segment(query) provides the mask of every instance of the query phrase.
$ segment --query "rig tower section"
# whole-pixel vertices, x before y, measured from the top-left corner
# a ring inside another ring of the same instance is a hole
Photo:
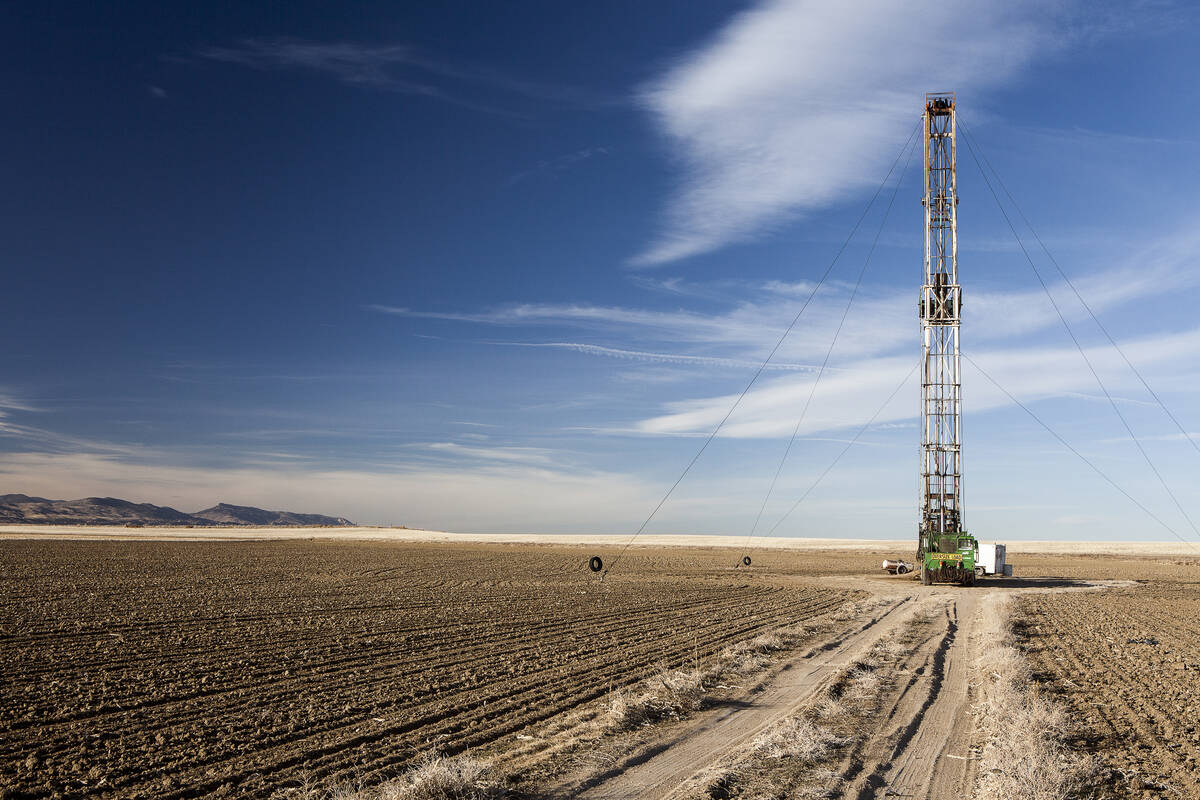
[[[959,343],[962,296],[958,278],[956,148],[956,109],[954,93],[927,93],[923,119],[925,160],[924,211],[924,277],[919,304],[923,344],[922,387],[921,496],[917,558],[923,582],[952,581],[967,584],[974,583],[977,542],[963,528],[961,453],[961,389]]]

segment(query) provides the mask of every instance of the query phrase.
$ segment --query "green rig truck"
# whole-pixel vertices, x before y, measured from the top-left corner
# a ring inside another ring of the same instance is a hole
[[[979,547],[977,540],[965,531],[939,533],[935,532],[921,533],[917,556],[922,584],[927,585],[937,582],[951,582],[966,586],[974,585],[976,577],[976,563]]]

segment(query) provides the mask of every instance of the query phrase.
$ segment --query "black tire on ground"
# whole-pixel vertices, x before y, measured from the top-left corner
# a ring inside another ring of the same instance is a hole
[[[925,567],[921,567],[921,580],[923,585],[927,586],[932,585],[932,577],[929,571]]]
[[[969,587],[975,585],[976,579],[976,574],[973,572],[969,572],[963,581],[963,585]]]
[[[592,556],[588,563],[589,569],[594,572],[598,572],[602,570],[603,566],[603,560],[598,556]]]
[[[742,564],[746,566],[750,566],[752,562],[750,557],[748,556],[744,556],[742,560]]]
[[[896,568],[896,574],[901,575],[906,574],[910,570],[902,564]]]
[[[975,569],[975,576],[978,578],[984,577],[986,573],[984,567],[978,565]]]

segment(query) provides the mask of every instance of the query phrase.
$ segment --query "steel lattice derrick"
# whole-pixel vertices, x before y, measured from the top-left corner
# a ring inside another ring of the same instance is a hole
[[[919,556],[936,535],[961,532],[963,525],[961,485],[961,391],[959,343],[961,292],[958,282],[957,245],[956,120],[954,93],[927,94],[923,120],[925,155],[924,215],[925,219],[924,278],[919,307],[923,345],[922,384],[922,438],[920,539]]]

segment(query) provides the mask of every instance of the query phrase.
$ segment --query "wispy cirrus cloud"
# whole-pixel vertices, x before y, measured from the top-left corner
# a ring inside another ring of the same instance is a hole
[[[28,400],[11,393],[0,391],[0,418],[9,416],[12,411],[27,412],[37,412],[43,409]]]
[[[36,425],[29,424],[24,418],[30,414],[46,413],[46,409],[14,394],[0,391],[0,439],[19,443],[24,446],[34,445],[39,449],[58,452],[69,452],[83,450],[99,452],[114,456],[127,454],[133,450],[128,446],[88,437],[59,432]]]
[[[319,42],[288,38],[244,39],[233,45],[200,47],[194,52],[199,58],[263,70],[304,70],[326,74],[350,85],[375,87],[428,96],[440,96],[440,90],[418,76],[438,72],[427,68],[427,62],[410,46],[397,44],[371,45],[343,42]],[[407,68],[408,74],[402,74],[398,68]]]
[[[683,365],[742,369],[760,366],[755,362],[739,359],[630,350],[576,342],[490,342],[494,344],[522,347],[570,350],[576,352],[638,362],[677,364]],[[765,369],[775,371],[799,371],[812,372],[818,369],[817,365],[780,362],[773,361],[766,365]]]
[[[431,312],[384,305],[368,305],[369,310],[411,318],[441,320],[511,328],[566,327],[615,340],[613,344],[580,341],[524,342],[493,342],[498,345],[566,349],[590,355],[702,366],[733,366],[757,364],[801,308],[813,289],[812,283],[771,282],[722,287],[727,309],[705,312],[677,308],[659,309],[581,304],[519,304],[478,312]],[[1101,315],[1126,304],[1197,285],[1200,275],[1190,267],[1200,250],[1200,237],[1190,233],[1167,237],[1108,268],[1071,279],[1094,313]],[[916,324],[914,288],[868,287],[860,289],[836,348],[836,359],[873,357],[910,348]],[[972,342],[991,342],[1060,327],[1058,316],[1026,264],[1017,259],[1011,268],[1026,277],[1026,289],[976,290],[966,295],[964,334]],[[848,286],[830,283],[823,287],[777,355],[776,368],[802,370],[822,360],[849,293]],[[1051,280],[1051,266],[1043,262],[1039,267],[1062,312],[1072,324],[1088,320],[1089,315],[1063,280]],[[673,291],[681,296],[705,294],[673,281]],[[655,350],[620,345],[630,341],[657,343]]]
[[[325,42],[294,38],[245,38],[232,45],[216,45],[197,48],[193,54],[199,58],[262,70],[300,70],[327,75],[349,85],[373,88],[433,98],[480,110],[507,113],[469,94],[482,89],[514,97],[573,105],[611,105],[617,100],[594,90],[522,79],[487,66],[451,62],[434,56],[416,46],[400,43]]]
[[[508,346],[568,350],[590,356],[643,361],[709,370],[715,365],[752,371],[813,289],[810,283],[771,282],[724,287],[728,307],[708,312],[567,304],[524,304],[474,313],[417,312],[380,306],[377,311],[416,317],[531,330],[547,327],[585,330],[605,344],[570,339],[545,342],[491,342]],[[1004,385],[1028,402],[1054,397],[1104,401],[1089,370],[1067,338],[1047,296],[1029,274],[1025,288],[979,290],[968,294],[964,335],[968,351]],[[862,288],[800,433],[809,436],[863,424],[915,362],[914,289]],[[812,364],[821,362],[849,291],[847,286],[827,283],[776,357],[780,370],[767,373],[741,403],[722,433],[730,438],[770,438],[788,435],[813,385]],[[1072,278],[1074,284],[1097,315],[1149,306],[1149,299],[1195,286],[1200,279],[1190,267],[1200,249],[1200,236],[1187,232],[1165,237],[1105,269]],[[1188,391],[1186,383],[1200,366],[1200,331],[1176,328],[1121,341],[1124,351],[1162,392]],[[635,411],[633,419],[595,428],[597,432],[671,437],[707,435],[732,407],[735,395],[721,394],[662,401],[654,412]],[[1061,279],[1048,286],[1072,326],[1118,402],[1149,407],[1141,387],[1119,356],[1091,326],[1089,315]],[[971,412],[1012,405],[1011,400],[967,365]],[[909,424],[915,410],[899,402],[876,419],[879,425]],[[674,280],[665,288],[682,298],[694,294],[710,309],[712,297]],[[627,342],[655,343],[654,350],[628,346]],[[1018,261],[1012,267],[1028,276],[1028,266]]]
[[[817,388],[811,409],[799,430],[803,436],[855,427],[866,423],[914,365],[916,359],[899,356],[847,362],[839,372],[825,374]],[[969,355],[996,381],[1026,402],[1056,397],[1087,397],[1107,404],[1107,399],[1085,394],[1097,392],[1095,379],[1076,349],[1067,347],[973,349]],[[787,437],[796,423],[796,415],[813,389],[814,375],[780,377],[759,383],[740,403],[737,414],[722,430],[722,435],[731,438],[756,438]],[[730,409],[736,395],[722,395],[665,403],[665,412],[642,419],[632,429],[647,435],[695,435],[709,433]],[[1168,366],[1172,374],[1193,374],[1200,366],[1200,329],[1143,337],[1122,346],[1132,361],[1152,376]],[[1084,349],[1111,391],[1143,394],[1141,386],[1112,347],[1101,346]],[[1010,398],[965,361],[963,382],[970,385],[969,412],[974,413],[1012,405]],[[915,417],[911,402],[896,402],[878,414],[877,423],[891,423]],[[1154,405],[1141,399],[1116,396],[1117,402]]]
[[[924,93],[931,89],[954,89],[977,97],[982,90],[1006,82],[1044,52],[1056,50],[1061,41],[1054,31],[1055,7],[1027,0],[948,4],[927,0],[879,0],[869,3],[827,3],[816,0],[770,0],[738,15],[707,43],[685,57],[641,90],[641,101],[674,151],[680,152],[684,173],[678,190],[668,204],[663,231],[633,262],[656,266],[747,238],[796,214],[840,201],[878,182],[908,131],[916,126]]]
[[[467,459],[487,462],[491,461],[509,463],[517,463],[547,466],[556,463],[555,452],[545,448],[522,446],[479,446],[465,445],[454,442],[433,442],[418,446],[438,454],[443,454],[458,459]]]
[[[597,158],[608,156],[611,151],[609,147],[599,146],[585,148],[552,158],[542,160],[532,167],[514,174],[507,182],[510,186],[535,176],[557,176],[584,162]]]

